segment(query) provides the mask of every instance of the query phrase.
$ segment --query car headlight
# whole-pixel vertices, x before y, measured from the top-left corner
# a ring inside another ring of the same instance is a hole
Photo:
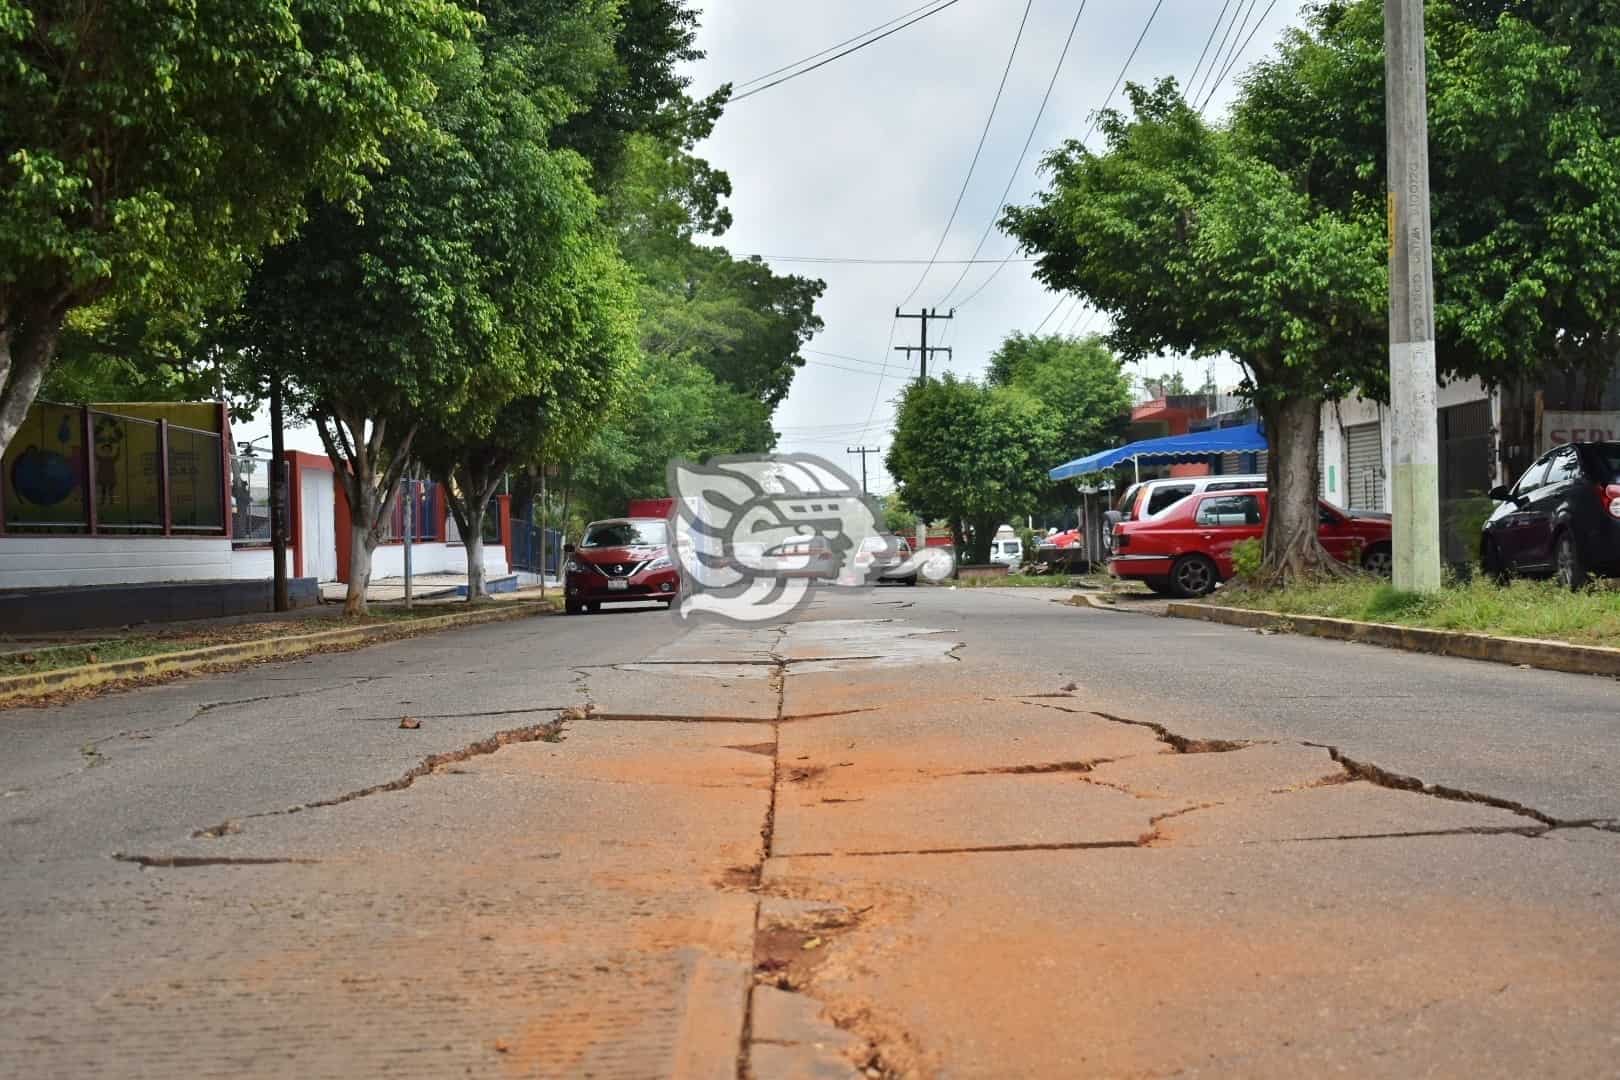
[[[656,558],[649,563],[646,568],[646,572],[656,572],[673,568],[673,562],[667,555]]]
[[[570,559],[566,565],[566,569],[570,572],[583,572],[584,568],[582,564],[575,560]]]

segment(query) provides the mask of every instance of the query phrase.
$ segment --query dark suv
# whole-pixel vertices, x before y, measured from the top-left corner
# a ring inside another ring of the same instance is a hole
[[[1512,488],[1497,487],[1490,496],[1501,503],[1484,525],[1480,560],[1486,573],[1500,580],[1514,573],[1553,577],[1569,588],[1582,588],[1591,573],[1620,575],[1620,442],[1567,444],[1553,449],[1529,467]]]

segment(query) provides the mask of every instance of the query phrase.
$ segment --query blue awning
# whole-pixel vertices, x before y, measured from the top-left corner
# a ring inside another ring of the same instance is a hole
[[[1255,422],[1247,425],[1196,432],[1141,441],[1080,458],[1050,470],[1049,477],[1054,480],[1066,480],[1101,472],[1122,463],[1137,459],[1178,462],[1195,461],[1232,453],[1256,453],[1268,450],[1268,441]]]

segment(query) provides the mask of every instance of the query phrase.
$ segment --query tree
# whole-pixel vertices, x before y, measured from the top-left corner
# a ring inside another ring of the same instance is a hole
[[[1477,376],[1489,384],[1509,382],[1551,366],[1586,373],[1589,388],[1603,385],[1620,352],[1620,172],[1620,4],[1609,0],[1432,0],[1426,7],[1438,361],[1446,375]],[[1278,57],[1255,68],[1234,113],[1234,134],[1250,152],[1285,171],[1316,201],[1342,214],[1382,213],[1385,191],[1383,12],[1377,0],[1348,0],[1314,9],[1306,28],[1287,37]],[[1373,378],[1368,390],[1381,397],[1385,384]]]
[[[1097,335],[1079,339],[1055,335],[1041,336],[1016,333],[1007,338],[991,358],[986,382],[992,387],[1005,387],[1028,395],[1044,415],[1040,430],[1051,434],[1046,453],[1047,468],[1107,448],[1124,433],[1131,403],[1130,387],[1118,358]]]
[[[1185,379],[1178,370],[1168,375],[1144,380],[1144,387],[1156,400],[1172,396],[1188,395],[1189,391]]]
[[[521,357],[521,390],[513,397],[501,383],[485,387],[475,372],[466,407],[454,413],[426,412],[414,451],[440,482],[466,551],[469,603],[486,596],[483,533],[488,506],[509,468],[541,463],[550,449],[581,438],[618,399],[636,355],[634,295],[627,270],[605,236],[598,236],[593,246],[586,246],[544,281],[529,280],[524,291],[539,309],[508,311],[507,318],[528,333]]]
[[[947,374],[943,379],[910,385],[902,396],[893,440],[884,461],[906,506],[925,519],[950,521],[958,551],[968,550],[971,563],[988,563],[991,543],[1000,524],[1032,511],[1045,487],[1051,432],[1045,428],[1042,408],[1030,395],[1008,388],[991,388]]]
[[[472,434],[488,433],[505,402],[535,392],[596,322],[580,305],[595,285],[581,279],[597,255],[597,205],[578,154],[547,148],[547,132],[572,107],[564,96],[534,94],[499,53],[488,57],[470,42],[434,72],[441,94],[426,114],[431,127],[425,135],[388,144],[390,167],[371,176],[368,191],[356,206],[316,198],[297,238],[268,252],[253,275],[239,319],[244,347],[260,371],[292,380],[295,405],[317,428],[350,508],[352,533],[346,612],[363,614],[371,555],[393,505],[416,435],[428,419],[455,417]]]
[[[68,314],[104,299],[156,309],[194,309],[230,290],[243,260],[298,223],[311,187],[341,199],[363,189],[365,170],[382,162],[386,137],[421,128],[417,111],[433,93],[426,72],[468,31],[473,17],[450,0],[301,0],[220,0],[155,9],[143,0],[59,0],[50,4],[0,0],[0,268],[0,452],[9,442],[41,387]]]
[[[1047,158],[1052,184],[1033,206],[1011,208],[1002,225],[1038,257],[1037,274],[1051,289],[1077,292],[1114,319],[1108,342],[1130,361],[1171,352],[1197,357],[1228,353],[1240,359],[1249,374],[1244,389],[1262,412],[1271,445],[1267,475],[1273,493],[1266,531],[1264,572],[1277,581],[1338,567],[1317,540],[1317,441],[1322,403],[1366,384],[1383,369],[1387,283],[1382,216],[1336,212],[1316,204],[1277,167],[1249,155],[1226,132],[1210,128],[1182,99],[1172,79],[1152,89],[1128,86],[1133,117],[1107,110],[1099,117],[1107,148],[1098,154],[1072,141]]]

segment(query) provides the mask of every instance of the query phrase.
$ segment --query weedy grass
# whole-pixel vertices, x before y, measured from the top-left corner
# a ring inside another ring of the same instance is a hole
[[[1515,580],[1504,586],[1482,579],[1449,583],[1436,594],[1401,592],[1386,582],[1355,578],[1267,590],[1255,589],[1224,590],[1213,601],[1225,605],[1290,614],[1323,616],[1420,627],[1620,647],[1620,584],[1606,581],[1574,593],[1548,581]]]

